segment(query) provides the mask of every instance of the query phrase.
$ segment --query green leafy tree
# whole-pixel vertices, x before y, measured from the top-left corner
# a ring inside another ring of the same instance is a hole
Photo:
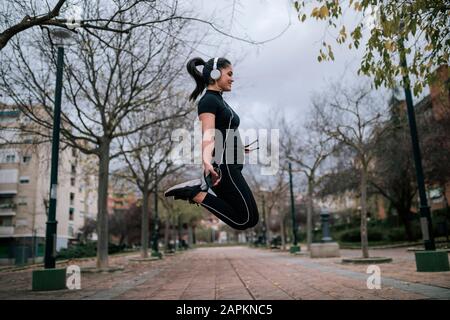
[[[358,48],[365,44],[365,52],[357,73],[373,77],[376,88],[382,85],[389,87],[395,87],[397,76],[409,73],[417,79],[413,86],[414,94],[418,95],[426,84],[430,84],[435,79],[432,71],[436,66],[448,63],[450,48],[450,33],[449,22],[450,2],[440,0],[417,0],[397,1],[365,0],[359,1],[316,0],[312,1],[293,1],[300,21],[304,22],[308,17],[327,22],[329,27],[336,31],[334,40],[341,45],[347,45],[349,49]],[[318,61],[334,60],[333,51],[329,39],[323,39],[323,48],[319,50]],[[410,60],[407,70],[401,67],[398,56],[402,47],[399,43],[405,41],[405,53],[409,56]],[[352,11],[358,18],[358,22],[351,26],[345,21],[344,16]],[[364,40],[365,34],[369,35],[367,41]]]

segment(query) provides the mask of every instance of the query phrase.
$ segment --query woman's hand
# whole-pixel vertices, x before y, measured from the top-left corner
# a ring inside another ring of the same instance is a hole
[[[205,176],[207,176],[210,174],[211,174],[213,186],[217,186],[218,185],[220,181],[220,177],[218,173],[215,171],[213,166],[209,163],[204,163],[203,166]]]

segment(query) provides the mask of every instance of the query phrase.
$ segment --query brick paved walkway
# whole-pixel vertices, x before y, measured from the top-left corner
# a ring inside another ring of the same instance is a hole
[[[371,255],[392,257],[394,261],[389,264],[379,264],[381,271],[381,289],[368,289],[366,283],[367,279],[366,266],[340,264],[340,258],[312,259],[307,256],[293,256],[286,252],[274,251],[244,247],[220,247],[195,249],[164,258],[163,260],[140,263],[128,261],[133,255],[110,258],[110,265],[123,265],[125,270],[112,273],[83,273],[81,280],[82,290],[64,290],[52,292],[31,292],[31,270],[13,272],[9,271],[0,272],[0,299],[150,299],[171,300],[175,299],[198,300],[222,299],[227,300],[242,299],[246,300],[337,299],[450,299],[450,272],[430,273],[419,273],[415,271],[414,252],[407,252],[405,248],[377,250],[371,250]],[[341,255],[345,257],[361,255],[359,250],[341,250]],[[72,263],[82,266],[94,266],[95,260]]]

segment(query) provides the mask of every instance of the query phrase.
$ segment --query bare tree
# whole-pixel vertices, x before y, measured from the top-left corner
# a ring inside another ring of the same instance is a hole
[[[316,186],[320,181],[323,176],[320,176],[320,169],[326,159],[333,152],[332,138],[328,136],[320,128],[320,123],[319,114],[316,113],[310,114],[310,119],[303,128],[287,123],[287,121],[284,117],[280,126],[282,129],[281,149],[283,150],[283,155],[285,159],[293,164],[293,172],[300,172],[304,174],[307,180],[307,223],[306,227],[307,235],[307,247],[309,251],[312,241],[313,207],[313,200]]]
[[[176,93],[168,87],[175,87],[186,62],[180,58],[180,44],[177,37],[187,25],[184,21],[169,20],[164,27],[166,32],[162,33],[158,29],[149,29],[144,33],[136,31],[125,33],[112,33],[101,30],[93,30],[78,33],[72,45],[68,48],[63,91],[65,102],[61,115],[62,122],[61,133],[63,142],[88,154],[96,155],[99,160],[98,213],[98,267],[108,267],[107,255],[108,241],[107,196],[110,160],[121,154],[114,141],[146,129],[172,118],[185,116],[190,110],[179,105],[160,110],[159,105],[170,99]],[[0,68],[1,75],[0,90],[32,121],[40,126],[41,130],[32,133],[49,139],[48,132],[52,126],[54,98],[49,89],[53,82],[52,76],[55,64],[55,58],[53,50],[45,44],[45,34],[40,32],[26,48],[19,35],[10,41],[11,47],[5,54],[1,53],[5,59]],[[148,12],[139,12],[137,8],[132,8],[126,12],[116,15],[115,20],[140,20],[152,17],[158,21],[166,8],[163,4],[161,9]],[[141,115],[141,125],[135,127],[130,120],[135,115]],[[87,8],[93,12],[97,10],[96,4],[93,3]],[[35,62],[42,60],[42,68]]]
[[[277,232],[279,229],[282,239],[282,244],[284,249],[286,240],[284,236],[285,234],[285,226],[286,210],[284,210],[286,203],[288,203],[288,190],[289,186],[287,181],[286,172],[286,168],[280,166],[280,171],[274,176],[265,177],[260,175],[255,172],[254,168],[249,167],[248,178],[248,182],[255,197],[255,200],[261,207],[259,211],[260,217],[260,226],[265,218],[267,230],[273,232],[273,231]],[[264,209],[266,217],[262,217]],[[261,201],[264,197],[264,203]],[[274,224],[270,222],[274,220]]]
[[[174,0],[168,3],[159,2],[155,0],[96,0],[96,11],[85,10],[92,4],[91,0],[31,0],[27,1],[17,0],[3,0],[0,4],[0,52],[12,38],[27,30],[37,27],[57,27],[72,30],[75,34],[77,29],[82,29],[89,32],[99,30],[117,33],[128,33],[137,28],[142,28],[159,26],[163,30],[166,23],[172,21],[197,22],[208,26],[216,32],[233,39],[252,44],[262,44],[273,40],[279,37],[289,28],[290,24],[276,37],[259,42],[232,35],[222,30],[220,26],[210,21],[186,14],[180,14],[177,10],[179,0]],[[130,16],[126,19],[119,18],[132,11],[137,11],[142,13],[159,11],[163,14],[156,19],[134,19]],[[235,3],[233,3],[230,21],[232,25],[235,11]]]
[[[388,127],[387,131],[374,150],[375,162],[376,164],[370,178],[370,184],[383,196],[389,201],[391,206],[395,209],[401,221],[405,226],[405,230],[408,240],[412,241],[413,237],[410,220],[412,216],[411,208],[417,193],[417,187],[414,177],[414,168],[411,156],[412,150],[410,134],[406,116],[401,110],[404,105],[393,96],[391,100],[389,113],[390,117],[386,124]]]
[[[313,100],[313,105],[319,117],[318,120],[320,128],[331,138],[348,147],[355,152],[355,167],[360,171],[360,195],[361,217],[361,245],[363,258],[369,258],[367,227],[367,189],[369,173],[373,165],[374,151],[374,146],[377,145],[386,127],[382,125],[383,119],[382,104],[368,85],[363,84],[350,88],[345,88],[339,84],[335,84],[330,86],[328,95],[316,96]]]
[[[35,27],[52,26],[72,30],[76,27],[88,30],[101,30],[122,33],[128,33],[134,28],[145,25],[143,20],[137,23],[116,18],[119,16],[137,8],[144,11],[150,10],[154,10],[156,7],[155,1],[141,0],[130,0],[102,1],[98,2],[98,15],[90,16],[89,11],[83,12],[84,18],[81,17],[81,11],[85,9],[89,1],[79,0],[56,0],[52,1],[34,0],[25,2],[18,0],[7,0],[2,3],[0,18],[0,26],[3,30],[0,34],[0,51],[4,48],[13,37],[27,30]]]
[[[165,234],[164,234],[166,249],[169,249],[169,239],[176,241],[176,226],[180,227],[182,224],[186,224],[191,235],[192,239],[195,237],[195,229],[201,219],[205,217],[205,214],[209,214],[206,210],[192,204],[185,202],[176,201],[162,196],[158,198],[162,206],[159,211],[161,217],[161,221],[165,223]],[[179,181],[179,178],[174,179],[174,176],[168,175],[163,183],[165,186],[173,185],[173,181]],[[170,231],[170,227],[172,227],[172,234]],[[194,243],[194,239],[190,240]]]
[[[126,163],[126,167],[116,171],[115,175],[120,178],[128,180],[135,185],[141,192],[143,201],[142,203],[141,254],[142,258],[148,258],[149,222],[149,197],[150,193],[155,191],[155,185],[159,183],[165,176],[171,175],[182,167],[174,165],[169,156],[174,143],[171,139],[171,134],[174,129],[183,126],[186,118],[176,118],[162,122],[157,126],[140,131],[132,135],[126,136],[119,140],[120,149],[122,152],[120,159]],[[172,105],[180,105],[176,100],[181,100],[185,98],[176,96],[172,99],[167,101],[165,107],[169,108]],[[136,126],[140,126],[142,115],[136,115],[132,118]]]
[[[282,209],[284,209],[286,203],[288,203],[289,193],[288,194],[289,186],[286,177],[286,172],[284,168],[281,168],[282,171],[276,175],[276,179],[273,184],[267,185],[267,190],[265,193],[265,203],[267,210],[267,217],[269,230],[271,226],[271,221],[270,217],[275,216],[276,218],[276,222],[279,226],[282,242],[282,248],[285,249],[286,240],[285,237],[285,227],[286,211]]]

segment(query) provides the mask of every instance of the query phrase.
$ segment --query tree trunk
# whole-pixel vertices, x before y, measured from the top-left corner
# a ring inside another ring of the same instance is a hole
[[[181,250],[182,239],[181,232],[181,216],[182,215],[178,216],[177,227],[177,232],[178,242]]]
[[[170,246],[169,244],[170,234],[169,236],[170,230],[170,226],[169,219],[166,219],[165,223],[164,232],[164,241],[166,250],[169,250]]]
[[[282,225],[283,229],[282,234],[282,239],[283,249],[286,250],[287,236],[286,219],[287,219],[285,214],[283,214]]]
[[[148,183],[144,180],[144,185],[141,191],[142,191],[143,199],[142,209],[141,232],[141,258],[148,258],[148,254],[149,232],[149,196]]]
[[[108,268],[108,249],[109,239],[107,201],[108,193],[109,171],[109,164],[110,160],[109,156],[110,148],[110,141],[106,139],[102,139],[99,147],[100,151],[99,156],[99,171],[98,194],[98,204],[97,227],[98,240],[97,243],[97,268]]]
[[[175,215],[172,219],[172,233],[171,235],[174,242],[174,248],[176,251],[178,247],[177,244],[177,239],[176,232],[177,234],[176,225],[176,219],[177,219]]]
[[[367,197],[367,168],[363,164],[361,172],[361,201],[360,206],[361,204],[361,225],[360,229],[361,237],[361,245],[363,258],[369,258],[368,244],[367,221],[367,203],[366,205]]]
[[[311,248],[312,238],[312,224],[313,204],[313,183],[312,179],[308,178],[307,202],[307,249],[309,252]]]
[[[193,242],[194,246],[196,243],[196,226],[193,226],[192,230]]]
[[[410,216],[410,212],[411,214],[410,208],[401,207],[397,207],[396,209],[401,220],[405,228],[405,232],[407,236],[408,241],[413,241],[413,236],[411,227]]]
[[[193,243],[193,229],[191,224],[189,224],[188,227],[188,243],[189,247],[192,247]]]
[[[446,209],[447,216],[449,216],[450,211],[450,207],[447,199],[446,193],[447,191],[446,184],[445,182],[441,184],[441,185],[443,192],[444,201],[444,205]]]
[[[281,238],[281,242],[282,250],[286,250],[286,243],[285,232],[285,219],[284,214],[279,211],[281,215],[280,228]]]

